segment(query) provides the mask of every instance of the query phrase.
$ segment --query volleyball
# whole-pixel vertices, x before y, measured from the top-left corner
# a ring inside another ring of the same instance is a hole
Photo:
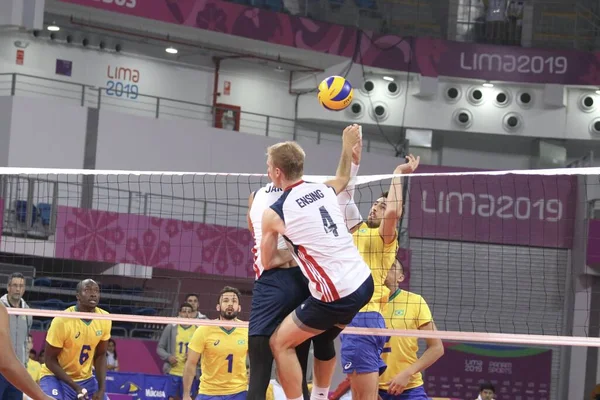
[[[336,111],[340,111],[346,108],[351,104],[353,97],[353,89],[350,83],[344,78],[340,76],[332,76],[323,80],[318,87],[318,98],[321,105],[329,110]]]

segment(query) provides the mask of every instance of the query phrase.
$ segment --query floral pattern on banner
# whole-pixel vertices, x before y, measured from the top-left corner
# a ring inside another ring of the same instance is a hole
[[[416,38],[362,31],[350,26],[335,25],[298,16],[275,12],[220,0],[165,0],[139,1],[132,7],[97,1],[81,0],[59,0],[66,2],[164,22],[187,26],[266,42],[352,58],[360,64],[393,70],[417,72],[425,76],[446,76],[477,79],[518,82],[596,85],[600,85],[600,53],[595,53],[570,50],[554,50],[457,42],[434,38]]]
[[[56,257],[69,259],[118,263],[127,263],[161,268],[238,277],[253,277],[251,249],[254,242],[249,231],[244,229],[138,215],[68,207],[59,207],[56,236]]]

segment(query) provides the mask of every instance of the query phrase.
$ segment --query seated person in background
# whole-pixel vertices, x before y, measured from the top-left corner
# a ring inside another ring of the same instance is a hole
[[[46,337],[45,355],[45,363],[41,372],[40,386],[46,394],[58,400],[79,400],[84,399],[109,400],[105,393],[106,363],[106,351],[111,332],[112,322],[108,320],[101,320],[57,317],[52,321]],[[90,313],[90,319],[95,314],[109,314],[96,306],[100,300],[100,292],[99,285],[91,279],[86,279],[78,283],[76,291],[77,304],[65,311]],[[92,374],[92,365],[95,370]]]
[[[116,342],[112,338],[108,340],[107,357],[107,367],[109,371],[117,371],[119,370],[119,366],[117,353],[116,346]]]
[[[27,363],[27,370],[30,375],[35,382],[39,383],[41,371],[41,365],[36,359],[36,352],[33,348],[34,344],[32,335],[30,334],[27,341],[27,348],[29,352],[29,359]]]
[[[171,377],[167,395],[170,400],[178,400],[184,397],[183,388],[183,375],[188,353],[188,346],[197,328],[195,325],[182,325],[172,324],[166,326],[161,335],[157,348],[157,353],[161,359],[165,361],[163,368],[163,372]],[[196,318],[196,314],[191,305],[187,303],[183,303],[180,307],[178,317],[186,319]]]
[[[480,386],[480,390],[478,398],[475,400],[493,400],[495,397],[495,388],[493,384],[489,382],[483,382]]]

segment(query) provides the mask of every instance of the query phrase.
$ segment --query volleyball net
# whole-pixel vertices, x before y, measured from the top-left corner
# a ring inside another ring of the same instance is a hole
[[[534,390],[537,398],[556,398],[564,346],[599,346],[597,319],[591,311],[591,295],[586,286],[600,266],[600,226],[595,224],[596,200],[600,198],[599,168],[575,168],[555,170],[416,174],[404,177],[404,212],[398,227],[399,250],[397,257],[404,271],[399,288],[422,296],[432,312],[438,331],[373,330],[347,329],[348,333],[440,338],[446,341],[446,356],[426,373],[426,388],[430,394],[448,397],[471,396],[473,384],[482,379],[499,381],[509,376],[508,395],[514,396],[514,390]],[[165,324],[178,322],[178,307],[191,295],[198,297],[199,312],[215,319],[218,293],[225,285],[238,288],[242,294],[242,320],[248,320],[253,282],[253,238],[247,228],[248,195],[268,182],[265,175],[155,172],[100,171],[0,168],[0,284],[6,284],[11,273],[22,272],[27,282],[24,298],[32,309],[9,312],[34,315],[34,330],[46,331],[52,318],[75,302],[75,287],[80,280],[92,278],[101,284],[100,307],[110,312],[114,338],[156,340]],[[366,220],[372,205],[389,187],[391,175],[356,177],[354,200]],[[441,376],[440,368],[446,369],[450,353],[458,369],[471,377],[458,382],[448,375]],[[529,369],[526,359],[538,366],[535,372],[543,376],[533,389],[525,377],[517,384],[515,378]],[[187,323],[198,325],[220,324],[198,318]],[[308,180],[323,181],[327,177],[304,177]]]

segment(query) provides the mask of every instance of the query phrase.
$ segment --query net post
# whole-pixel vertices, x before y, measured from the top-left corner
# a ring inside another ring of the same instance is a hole
[[[11,76],[11,96],[15,96],[16,90],[16,82],[17,74],[15,73],[14,72]]]
[[[56,230],[57,216],[58,212],[59,194],[59,187],[58,189],[59,183],[54,181],[53,185],[52,202],[51,208],[50,231],[51,234],[55,234]]]

